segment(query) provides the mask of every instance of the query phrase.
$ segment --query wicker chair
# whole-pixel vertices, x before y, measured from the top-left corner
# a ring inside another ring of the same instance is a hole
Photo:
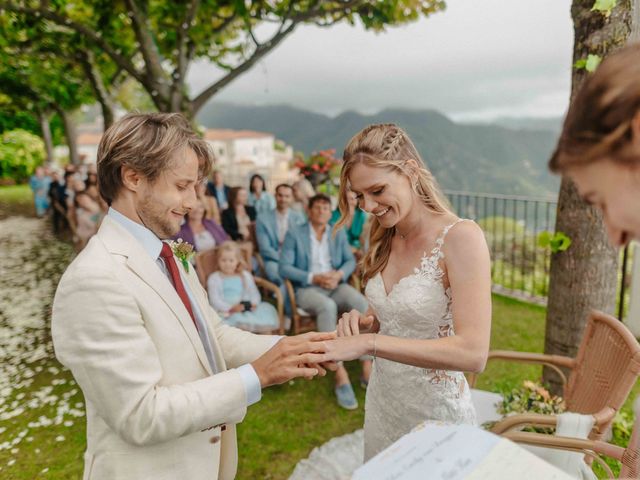
[[[284,283],[286,287],[291,306],[291,314],[292,318],[291,327],[291,333],[294,335],[316,330],[317,328],[316,318],[296,305],[295,290],[289,279],[283,279]]]
[[[261,333],[285,335],[284,303],[282,293],[278,286],[262,278],[254,276],[257,288],[273,293],[276,299],[276,305],[279,321],[279,327],[269,332],[259,332]],[[217,249],[198,253],[195,258],[196,270],[200,282],[206,290],[207,286],[207,279],[210,274],[218,270],[217,253]],[[251,257],[253,249],[241,248],[242,253],[245,258],[247,265],[251,265]]]
[[[594,311],[590,315],[576,358],[554,355],[501,351],[493,351],[489,353],[489,360],[508,360],[517,362],[543,364],[558,371],[564,383],[564,397],[567,411],[594,416],[594,426],[590,436],[590,440],[600,440],[610,426],[616,413],[622,406],[629,394],[640,372],[640,346],[634,336],[620,321],[606,314]],[[507,417],[497,423],[492,429],[493,433],[501,434],[528,425],[556,427],[557,417],[552,415],[532,414],[521,414]],[[473,373],[469,378],[470,387],[475,386],[477,376]],[[561,368],[570,370],[568,380]]]
[[[547,435],[538,433],[514,431],[507,432],[502,435],[515,442],[539,447],[557,449],[582,453],[589,459],[600,465],[606,473],[608,478],[615,478],[610,468],[599,455],[603,455],[618,460],[621,464],[620,472],[618,478],[623,479],[640,479],[640,422],[639,397],[635,406],[635,422],[629,443],[626,448],[599,440],[583,439]]]

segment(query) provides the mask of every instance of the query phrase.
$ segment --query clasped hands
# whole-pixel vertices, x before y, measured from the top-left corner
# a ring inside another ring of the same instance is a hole
[[[252,363],[254,369],[263,388],[271,385],[280,384],[295,378],[302,377],[310,379],[317,375],[324,376],[327,370],[335,371],[338,367],[336,362],[356,359],[373,351],[373,335],[360,333],[366,331],[377,330],[377,321],[373,315],[363,315],[355,310],[342,315],[338,322],[337,330],[333,332],[311,332],[304,334],[280,339],[272,348]]]
[[[312,284],[328,290],[333,290],[337,288],[344,275],[342,271],[338,270],[334,270],[332,271],[326,272],[313,275],[312,280]]]

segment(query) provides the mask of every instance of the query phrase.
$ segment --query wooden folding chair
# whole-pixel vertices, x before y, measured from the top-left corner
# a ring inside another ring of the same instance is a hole
[[[295,295],[295,290],[290,280],[286,279],[283,280],[287,290],[291,306],[292,318],[291,329],[291,333],[295,335],[306,332],[316,330],[317,326],[316,317],[310,314],[297,306]]]

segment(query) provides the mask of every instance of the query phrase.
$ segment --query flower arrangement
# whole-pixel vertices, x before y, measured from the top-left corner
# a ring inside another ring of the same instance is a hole
[[[305,160],[304,155],[300,153],[296,154],[293,163],[293,167],[298,168],[300,173],[315,186],[328,180],[333,170],[341,165],[341,160],[335,157],[336,149],[327,149],[316,152],[313,152],[311,156]]]
[[[180,237],[177,241],[170,241],[169,244],[175,256],[179,258],[186,272],[189,272],[189,264],[192,259],[195,255],[194,247],[190,244],[188,242],[184,242]]]
[[[513,389],[511,392],[504,394],[502,403],[497,405],[497,412],[505,416],[527,413],[535,413],[551,415],[555,415],[565,411],[565,404],[562,397],[551,395],[548,390],[538,383],[528,380],[523,382],[522,387]],[[542,433],[549,433],[552,431],[547,428],[539,427],[527,427],[524,431],[534,431]],[[496,422],[486,422],[483,427],[490,429]]]

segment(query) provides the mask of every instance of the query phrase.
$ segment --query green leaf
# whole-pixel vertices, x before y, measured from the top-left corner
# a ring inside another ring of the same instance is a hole
[[[599,55],[589,54],[587,58],[583,58],[576,61],[573,66],[578,70],[583,69],[590,73],[594,72],[603,59]]]
[[[555,234],[551,234],[551,232],[543,231],[538,236],[538,246],[542,248],[549,248],[554,253],[565,251],[569,248],[572,242],[571,238],[562,232],[556,232]]]
[[[586,61],[585,69],[589,72],[591,73],[595,71],[599,64],[601,63],[602,59],[601,57],[597,55],[589,54]]]
[[[546,248],[550,246],[551,240],[551,236],[550,232],[546,231],[542,231],[538,236],[537,242],[539,247],[544,248]]]
[[[591,11],[598,11],[602,13],[607,17],[611,14],[611,12],[617,3],[617,0],[595,0],[594,4]]]
[[[579,69],[584,69],[586,66],[587,60],[585,59],[578,59],[574,64],[574,68]]]
[[[185,270],[188,274],[189,270],[189,262],[185,259],[181,259],[182,264],[185,269]]]

